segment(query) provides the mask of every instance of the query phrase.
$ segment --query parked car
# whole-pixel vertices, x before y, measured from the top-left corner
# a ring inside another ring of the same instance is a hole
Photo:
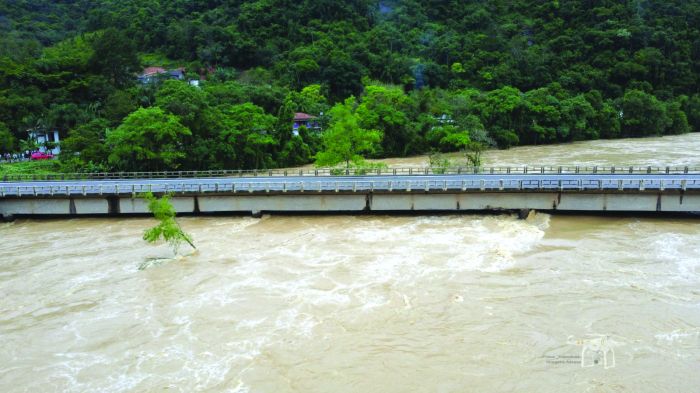
[[[54,157],[53,154],[49,153],[39,152],[35,152],[31,154],[30,159],[33,160],[44,160],[51,159]]]

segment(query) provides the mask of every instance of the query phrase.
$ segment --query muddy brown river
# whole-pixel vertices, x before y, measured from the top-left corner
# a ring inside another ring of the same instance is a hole
[[[525,221],[509,215],[355,216],[181,217],[181,225],[194,237],[198,252],[183,247],[175,260],[169,247],[147,245],[140,236],[154,221],[147,219],[20,220],[0,225],[0,392],[645,392],[700,392],[700,218],[577,216],[539,214]],[[562,146],[529,147],[487,153],[487,164],[700,165],[700,133],[670,138],[587,142]],[[389,161],[393,165],[424,165],[424,157]]]

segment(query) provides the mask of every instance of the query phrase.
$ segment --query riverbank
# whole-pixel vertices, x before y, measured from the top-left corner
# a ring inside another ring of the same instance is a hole
[[[482,152],[482,166],[520,167],[525,166],[569,166],[573,165],[586,166],[700,166],[700,132],[672,136],[581,141],[563,144],[533,145],[515,147],[505,150],[492,149]],[[48,161],[32,161],[8,164],[0,164],[0,176],[16,174],[61,174],[60,163],[54,160]],[[424,168],[429,166],[429,155],[425,154],[419,156],[370,159],[369,162],[386,164],[389,168]],[[469,166],[461,153],[455,152],[443,154],[457,165]],[[280,169],[311,169],[315,166],[311,163],[306,165]]]

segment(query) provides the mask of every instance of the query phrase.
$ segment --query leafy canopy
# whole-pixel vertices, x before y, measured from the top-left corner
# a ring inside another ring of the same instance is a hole
[[[382,133],[377,130],[368,130],[360,127],[360,118],[356,111],[357,104],[354,97],[350,97],[343,102],[335,105],[330,111],[330,127],[323,133],[323,150],[316,154],[316,166],[323,167],[331,167],[343,162],[348,169],[351,163],[360,166],[364,160],[363,154],[375,152],[382,138]]]
[[[170,195],[165,195],[160,198],[156,198],[151,192],[144,194],[144,198],[148,201],[148,209],[159,222],[156,226],[145,231],[143,237],[144,240],[150,243],[155,243],[162,239],[170,245],[176,253],[182,243],[185,242],[195,249],[191,236],[184,232],[175,219],[176,212],[170,201]]]

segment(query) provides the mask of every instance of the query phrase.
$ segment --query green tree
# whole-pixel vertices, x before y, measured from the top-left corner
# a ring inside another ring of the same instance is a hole
[[[6,153],[13,152],[16,146],[16,140],[13,135],[4,123],[0,122],[0,153]]]
[[[272,134],[276,120],[274,116],[266,114],[262,108],[250,103],[220,107],[219,114],[220,118],[218,139],[219,143],[219,158],[226,168],[253,168],[258,169],[272,166],[271,147],[277,143]]]
[[[109,120],[112,125],[118,125],[127,116],[134,111],[138,109],[137,99],[132,94],[130,89],[129,91],[121,90],[116,91],[108,96],[104,104],[103,114],[105,118]]]
[[[133,83],[135,73],[139,70],[140,63],[134,43],[123,31],[115,28],[109,28],[94,35],[90,43],[93,50],[93,54],[90,58],[89,63],[94,72],[104,75],[116,86],[124,86]]]
[[[118,170],[148,170],[152,171],[177,169],[179,163],[186,155],[182,148],[182,139],[191,135],[190,130],[181,124],[177,117],[166,113],[158,107],[154,107],[146,109],[142,108],[130,114],[118,128],[108,133],[106,142],[110,151],[108,163]]]
[[[317,167],[331,167],[343,162],[346,168],[350,168],[351,163],[360,167],[364,161],[363,154],[375,152],[382,138],[382,132],[375,130],[368,130],[360,127],[360,120],[357,111],[357,104],[354,97],[350,97],[343,102],[335,105],[330,111],[330,125],[323,135],[323,150],[317,153],[315,157]]]
[[[204,113],[208,107],[209,100],[205,91],[192,86],[185,82],[174,80],[166,80],[156,95],[156,100],[155,104],[167,112],[178,116],[181,122],[186,126],[196,135],[204,134],[208,131],[202,122]]]
[[[194,249],[196,249],[191,236],[183,231],[179,223],[175,220],[176,212],[173,206],[170,202],[170,195],[164,195],[160,198],[156,198],[151,192],[144,194],[144,197],[148,203],[148,209],[154,216],[158,223],[156,226],[145,231],[143,235],[143,239],[150,243],[155,243],[162,239],[168,243],[176,254],[182,242],[188,243]]]
[[[681,134],[688,133],[690,130],[687,117],[685,113],[682,109],[682,103],[678,101],[671,101],[666,104],[666,112],[669,119],[668,125],[664,133],[667,134]]]
[[[400,88],[376,85],[369,85],[365,87],[365,92],[361,103],[357,109],[357,113],[360,117],[360,124],[363,128],[380,130],[383,134],[382,149],[385,155],[400,156],[413,152],[410,149],[416,136],[415,129],[410,117],[413,106],[412,100]]]
[[[652,95],[639,90],[628,90],[625,94],[622,101],[623,114],[622,127],[623,135],[628,136],[639,136],[662,135],[670,123],[670,120],[667,115],[665,105]]]
[[[68,137],[61,142],[61,160],[65,161],[72,160],[77,170],[91,162],[94,164],[106,164],[106,159],[109,154],[108,148],[105,144],[105,132],[109,124],[107,120],[103,119],[95,119],[87,123],[79,126],[69,131]]]

